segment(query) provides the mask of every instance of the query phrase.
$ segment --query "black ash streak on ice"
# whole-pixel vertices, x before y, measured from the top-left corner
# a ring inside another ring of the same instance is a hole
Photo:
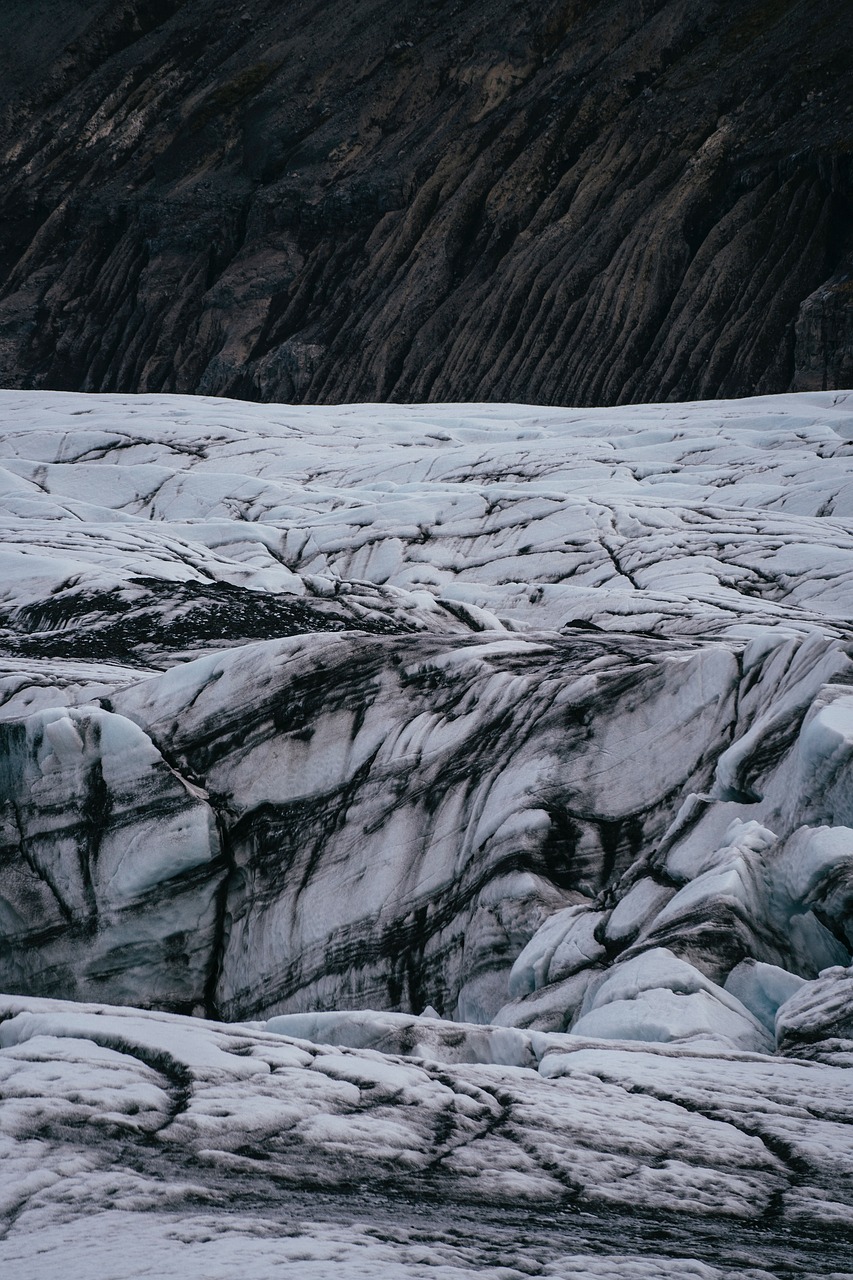
[[[45,1276],[60,1253],[82,1267],[88,1245],[78,1214],[121,1215],[135,1243],[121,1264],[102,1246],[100,1270],[154,1259],[164,1275],[207,1274],[243,1242],[250,1274],[289,1262],[316,1278],[365,1265],[373,1274],[616,1275],[848,1275],[853,1213],[853,920],[852,403],[841,393],[580,412],[495,405],[317,409],[160,397],[3,393],[0,720],[3,777],[0,984],[7,989],[0,1025],[6,1264],[33,1269],[29,1233],[46,1231]],[[62,1003],[39,996],[201,1014],[233,1024]],[[472,1225],[451,1238],[437,1228],[451,1203]],[[524,1221],[529,1242],[520,1252],[508,1240]],[[414,1016],[430,1004],[452,1022]]]

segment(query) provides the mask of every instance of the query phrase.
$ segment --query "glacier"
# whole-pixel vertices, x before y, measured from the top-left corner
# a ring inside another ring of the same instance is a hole
[[[853,555],[853,392],[582,410],[503,405],[262,405],[199,397],[0,392],[0,991],[0,1263],[20,1276],[267,1275],[545,1276],[849,1276],[853,1248]]]

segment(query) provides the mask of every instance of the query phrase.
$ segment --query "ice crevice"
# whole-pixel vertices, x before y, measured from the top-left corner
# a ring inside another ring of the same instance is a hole
[[[602,1081],[624,1090],[630,1095],[642,1094],[661,1102],[671,1104],[693,1114],[700,1115],[715,1125],[731,1126],[748,1138],[755,1139],[764,1147],[773,1161],[777,1163],[779,1174],[784,1177],[784,1185],[772,1189],[762,1217],[775,1218],[783,1215],[785,1189],[796,1186],[815,1169],[805,1158],[794,1151],[789,1143],[777,1135],[768,1132],[758,1123],[722,1103],[719,1107],[708,1105],[702,1106],[696,1098],[670,1093],[663,1089],[655,1089],[648,1081],[641,1083],[609,1076],[603,1069],[593,1068]]]

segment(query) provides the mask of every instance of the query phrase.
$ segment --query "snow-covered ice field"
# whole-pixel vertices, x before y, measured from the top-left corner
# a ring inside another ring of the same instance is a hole
[[[144,574],[177,582],[217,580],[264,590],[322,594],[336,583],[368,583],[411,591],[408,607],[435,613],[435,600],[488,611],[488,623],[553,628],[590,615],[604,627],[703,635],[739,622],[852,617],[850,556],[853,509],[853,410],[848,392],[826,392],[731,401],[572,410],[506,405],[352,406],[325,408],[260,405],[204,398],[3,392],[3,510],[12,523],[3,542],[3,600],[8,606],[40,603],[48,592],[72,590],[71,577],[84,574],[88,588],[107,589]]]
[[[184,397],[0,392],[0,990],[0,1202],[0,1268],[16,1280],[267,1277],[593,1277],[853,1276],[853,392],[594,410],[482,405],[295,407]]]

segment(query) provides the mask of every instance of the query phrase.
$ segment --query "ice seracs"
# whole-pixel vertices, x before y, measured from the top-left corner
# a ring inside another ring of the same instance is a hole
[[[849,1221],[853,853],[853,397],[845,392],[594,411],[493,405],[290,407],[200,399],[3,393],[0,465],[0,986],[12,991],[0,1010],[1,1127],[12,1171],[0,1257],[19,1266],[26,1223],[50,1225],[43,1268],[82,1247],[68,1169],[85,1178],[87,1213],[150,1214],[159,1231],[178,1205],[188,1232],[208,1232],[190,1199],[218,1205],[224,1178],[237,1171],[248,1187],[365,1185],[387,1196],[429,1185],[443,1201],[591,1205],[595,1213],[676,1210],[821,1230]],[[410,1238],[376,1252],[362,1236],[349,1250],[317,1244],[316,1265],[400,1266]],[[242,1215],[260,1269],[293,1258],[263,1212]],[[541,1236],[540,1275],[595,1262],[563,1263]],[[642,1249],[613,1275],[653,1275]],[[685,1274],[724,1274],[688,1250]],[[467,1266],[451,1245],[428,1266]],[[168,1177],[149,1163],[150,1152],[168,1153]],[[316,1223],[299,1239],[338,1239]]]
[[[807,978],[849,959],[850,683],[849,628],[851,408],[842,392],[703,405],[572,411],[490,406],[291,408],[183,398],[2,394],[5,504],[2,708],[8,787],[2,838],[13,873],[4,897],[6,986],[223,1013],[231,1017],[355,1005],[416,1010],[431,1002],[445,1016],[566,1031],[579,1018],[616,1019],[589,1004],[607,972],[652,951],[696,968],[697,1006],[747,959]],[[672,1036],[687,1005],[673,1004]]]

